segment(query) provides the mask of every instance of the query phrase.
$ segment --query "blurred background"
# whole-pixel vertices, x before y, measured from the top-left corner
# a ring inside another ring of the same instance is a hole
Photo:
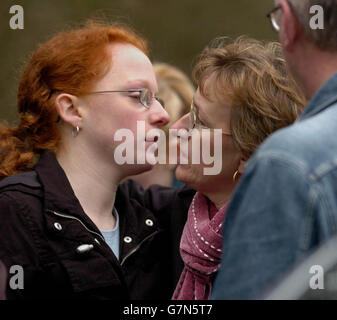
[[[193,64],[197,56],[210,40],[218,36],[229,36],[233,38],[244,34],[262,40],[276,40],[277,36],[272,30],[266,17],[266,13],[273,7],[273,1],[268,0],[174,0],[42,0],[1,0],[0,40],[1,52],[0,68],[1,72],[0,81],[0,118],[15,124],[17,118],[16,103],[16,91],[21,70],[25,60],[38,44],[47,40],[51,35],[84,21],[88,18],[104,17],[108,20],[117,20],[127,23],[149,39],[153,61],[167,62],[180,68],[190,76]],[[11,5],[21,5],[24,10],[24,30],[12,30],[9,26],[9,21],[12,16],[9,12]]]

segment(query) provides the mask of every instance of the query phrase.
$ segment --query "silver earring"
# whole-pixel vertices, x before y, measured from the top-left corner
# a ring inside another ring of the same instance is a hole
[[[75,126],[77,127],[73,128],[72,132],[72,136],[74,137],[78,137],[76,136],[78,135],[80,130],[79,126]]]

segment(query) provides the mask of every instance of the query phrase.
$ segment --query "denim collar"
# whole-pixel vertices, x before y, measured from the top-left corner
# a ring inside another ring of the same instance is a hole
[[[309,102],[303,112],[300,116],[298,120],[300,121],[315,115],[327,108],[332,104],[337,101],[337,73],[335,73],[319,90],[313,97]]]

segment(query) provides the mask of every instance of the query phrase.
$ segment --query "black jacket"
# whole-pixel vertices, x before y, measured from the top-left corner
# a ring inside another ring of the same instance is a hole
[[[0,300],[4,300],[6,299],[5,290],[6,292],[6,287],[7,271],[4,265],[0,259]]]
[[[144,191],[140,185],[131,180],[120,185],[117,191],[115,205],[120,217],[120,260],[118,261],[96,226],[84,212],[70,185],[69,181],[53,154],[44,152],[33,171],[9,177],[0,182],[0,258],[9,270],[12,265],[22,265],[24,272],[24,289],[12,289],[7,284],[7,299],[40,299],[44,298],[95,299],[170,299],[183,267],[179,252],[180,237],[186,220],[188,208],[194,194],[192,190],[185,188],[176,189],[154,186]]]

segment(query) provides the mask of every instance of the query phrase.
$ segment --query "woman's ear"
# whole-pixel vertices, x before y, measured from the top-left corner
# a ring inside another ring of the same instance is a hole
[[[72,127],[81,126],[82,118],[80,111],[79,113],[78,103],[78,99],[76,96],[64,93],[60,93],[57,97],[55,101],[55,106],[60,118],[66,123],[67,123]]]
[[[244,173],[245,169],[245,167],[246,161],[245,161],[241,159],[240,162],[238,169],[238,171],[240,174],[241,175]]]

